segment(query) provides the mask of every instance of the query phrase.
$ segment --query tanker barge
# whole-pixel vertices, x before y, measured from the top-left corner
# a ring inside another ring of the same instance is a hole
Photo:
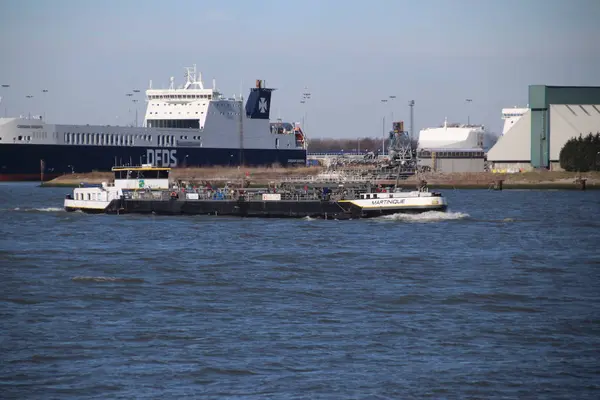
[[[439,193],[431,192],[423,185],[416,190],[407,192],[395,189],[374,191],[368,186],[347,188],[342,185],[332,188],[276,188],[256,189],[223,187],[218,189],[208,185],[200,188],[189,187],[184,188],[169,181],[169,168],[160,168],[149,165],[143,165],[139,167],[117,167],[112,169],[115,175],[114,183],[104,182],[100,185],[91,186],[83,184],[64,199],[64,207],[66,211],[79,211],[90,213],[123,214],[131,213],[167,215],[206,215],[247,217],[347,219],[369,218],[399,213],[420,213],[430,211],[447,211],[447,200]]]

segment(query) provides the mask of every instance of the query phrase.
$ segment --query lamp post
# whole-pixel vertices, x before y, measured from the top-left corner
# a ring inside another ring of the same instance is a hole
[[[136,99],[132,99],[133,104],[134,102],[135,112],[135,127],[139,126],[138,125],[138,113],[137,102],[140,100]]]
[[[128,118],[129,122],[128,123],[133,125],[131,121],[131,106],[129,106],[128,114]],[[133,95],[133,93],[126,93],[126,96],[131,98]]]
[[[307,87],[305,87],[303,92],[302,95],[300,102],[303,106],[302,105],[303,109],[302,126],[302,130],[305,134],[306,130],[305,126],[307,117],[307,112],[306,107],[307,101],[311,99],[311,93],[309,92]]]
[[[10,85],[8,84],[2,84],[1,86],[4,92],[5,88],[6,89],[10,88]],[[7,117],[7,108],[5,105],[5,111],[4,116]],[[2,98],[1,96],[0,99],[0,103],[2,99]]]
[[[382,120],[382,156],[385,155],[385,108]],[[388,101],[388,99],[383,99],[382,98],[381,103],[385,105]]]
[[[393,130],[394,116],[394,111],[393,109],[394,105],[393,103],[396,98],[396,96],[394,95],[390,95],[389,97],[389,101],[392,106],[391,109],[391,118],[390,123],[392,124],[392,128]]]
[[[136,115],[135,118],[135,126],[137,127],[139,126],[138,121],[138,107],[137,103],[139,102],[139,99],[134,99],[133,102],[136,103],[135,106]],[[140,92],[140,90],[138,89],[133,89],[132,91],[135,96],[139,96]]]
[[[414,135],[414,108],[415,102],[414,100],[410,100],[408,106],[409,104],[410,110],[410,137],[411,145]]]
[[[26,95],[26,98],[29,99],[33,99],[34,96],[32,95]],[[31,110],[29,108],[28,114],[30,120],[31,118]]]
[[[45,112],[46,106],[46,102],[44,102],[44,106],[43,117],[44,123],[46,120],[46,110]],[[46,98],[48,91],[47,89],[42,89],[42,91],[44,99]]]
[[[469,98],[465,100],[467,105],[468,117],[467,125],[470,125],[470,104],[471,104],[473,100]]]

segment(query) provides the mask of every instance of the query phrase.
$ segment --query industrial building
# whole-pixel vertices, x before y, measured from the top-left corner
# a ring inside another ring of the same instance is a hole
[[[433,172],[450,173],[483,172],[485,167],[485,154],[483,149],[463,149],[442,148],[438,149],[423,149],[418,152],[418,164],[420,167]]]
[[[487,153],[487,159],[493,171],[519,172],[539,168],[555,170],[560,170],[559,157],[561,149],[569,139],[583,135],[600,132],[600,87],[583,87],[532,85],[529,88],[529,107],[513,125]]]

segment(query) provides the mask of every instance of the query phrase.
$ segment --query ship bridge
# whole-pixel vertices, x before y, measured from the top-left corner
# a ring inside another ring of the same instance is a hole
[[[170,85],[168,89],[152,89],[152,81],[150,81],[150,87],[146,92],[148,106],[146,112],[144,123],[146,127],[163,128],[182,128],[203,129],[207,115],[211,112],[210,107],[212,101],[217,101],[216,106],[220,113],[234,113],[235,109],[239,114],[239,105],[235,104],[238,99],[234,98],[225,99],[216,88],[216,83],[213,79],[213,88],[207,88],[203,85],[201,74],[196,72],[196,65],[186,68],[186,83],[176,89],[174,82],[174,77],[170,77]]]

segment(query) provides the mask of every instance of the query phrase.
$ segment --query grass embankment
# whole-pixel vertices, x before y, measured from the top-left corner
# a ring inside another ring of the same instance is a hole
[[[497,174],[485,172],[479,173],[430,173],[418,175],[420,179],[425,179],[430,187],[437,188],[454,188],[458,189],[475,188],[490,188],[496,181],[501,180],[503,189],[580,189],[580,185],[576,184],[576,180],[578,177],[586,179],[586,189],[600,189],[600,172],[577,173],[573,172],[543,171],[535,171],[512,174]],[[418,179],[415,175],[400,184],[407,187],[414,186]]]
[[[276,168],[243,168],[213,167],[205,168],[178,168],[171,170],[170,178],[174,181],[180,180],[188,182],[195,182],[199,183],[208,181],[216,183],[235,182],[239,182],[244,178],[253,185],[265,185],[271,182],[276,182],[286,177],[297,176],[313,176],[319,174],[323,169],[316,167]],[[104,181],[111,182],[114,175],[110,172],[90,172],[92,173],[70,174],[66,174],[44,183],[44,186],[53,187],[75,187],[84,182],[92,184],[99,184]]]
[[[450,188],[463,189],[470,188],[487,189],[497,181],[502,180],[503,189],[581,189],[575,182],[577,177],[586,178],[586,189],[600,189],[600,172],[577,173],[571,172],[537,171],[514,174],[472,173],[428,173],[410,177],[406,180],[399,182],[401,187],[414,188],[419,179],[425,179],[431,188]],[[178,168],[171,171],[172,180],[182,180],[188,182],[200,183],[209,181],[214,184],[219,184],[227,182],[240,182],[243,177],[253,186],[265,186],[272,182],[277,182],[287,177],[305,177],[317,175],[325,170],[317,167],[279,168],[237,168],[214,167],[210,168]],[[82,182],[99,184],[104,181],[111,182],[113,173],[107,172],[92,172],[83,174],[67,174],[45,183],[44,186],[57,186],[72,187],[77,186]]]

